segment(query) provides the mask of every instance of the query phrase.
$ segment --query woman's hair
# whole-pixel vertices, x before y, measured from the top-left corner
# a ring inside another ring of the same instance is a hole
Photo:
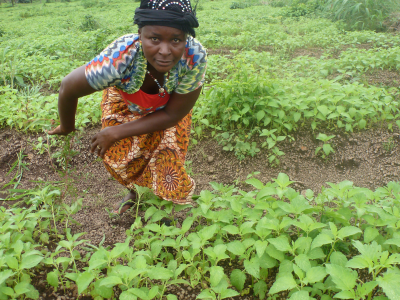
[[[195,30],[199,25],[194,11],[193,11],[189,0],[142,0],[140,7],[135,10],[134,24],[137,24],[139,28],[148,25],[155,25],[172,27],[179,29],[195,38]]]

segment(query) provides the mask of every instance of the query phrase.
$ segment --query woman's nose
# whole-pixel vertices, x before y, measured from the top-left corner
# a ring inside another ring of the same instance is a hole
[[[167,43],[161,43],[160,46],[159,50],[159,54],[164,55],[162,56],[169,55],[171,52],[169,46]]]

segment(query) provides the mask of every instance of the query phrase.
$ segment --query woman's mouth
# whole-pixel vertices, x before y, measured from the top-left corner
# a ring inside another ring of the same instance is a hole
[[[157,60],[156,63],[160,66],[161,66],[165,67],[170,65],[171,63],[171,61],[169,61]]]

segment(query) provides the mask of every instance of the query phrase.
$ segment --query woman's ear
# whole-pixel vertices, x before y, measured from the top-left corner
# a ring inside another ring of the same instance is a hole
[[[141,28],[138,29],[139,40],[141,40]]]

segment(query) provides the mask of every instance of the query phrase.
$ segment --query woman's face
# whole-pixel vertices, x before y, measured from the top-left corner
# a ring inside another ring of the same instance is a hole
[[[181,30],[172,27],[151,25],[147,25],[139,29],[139,37],[142,42],[142,47],[144,55],[151,66],[157,71],[161,73],[165,73],[171,70],[174,65],[176,65],[181,58],[185,50],[186,40],[186,34]]]

